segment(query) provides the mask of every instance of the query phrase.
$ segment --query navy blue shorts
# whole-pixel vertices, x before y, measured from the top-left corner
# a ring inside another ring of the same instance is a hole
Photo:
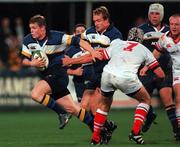
[[[67,88],[69,80],[67,73],[67,69],[62,67],[59,65],[54,65],[43,72],[43,79],[48,83],[51,88],[53,96],[54,95],[58,95],[56,96],[62,97],[68,94],[69,94],[69,92]]]
[[[150,95],[151,94],[152,94],[154,89],[157,89],[158,91],[163,88],[168,87],[172,87],[172,79],[173,81],[172,71],[170,70],[168,71],[166,71],[165,74],[165,79],[163,81],[159,81],[155,74],[153,73],[148,73],[147,76],[142,76],[144,77],[139,76],[139,78],[142,83]]]

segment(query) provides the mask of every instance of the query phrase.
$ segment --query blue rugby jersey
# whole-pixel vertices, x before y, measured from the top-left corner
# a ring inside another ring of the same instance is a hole
[[[22,47],[21,54],[27,58],[31,59],[33,52],[37,50],[43,50],[47,55],[49,59],[49,65],[48,67],[52,66],[56,64],[61,64],[61,60],[60,59],[64,57],[64,51],[69,45],[73,45],[78,46],[79,44],[80,39],[77,37],[70,35],[68,35],[62,32],[56,31],[51,30],[48,35],[48,36],[43,39],[44,40],[39,40],[32,38],[32,36],[33,35],[29,34],[24,38]]]
[[[99,48],[107,48],[113,40],[117,39],[121,39],[122,41],[122,35],[120,31],[116,28],[113,26],[111,25],[102,33],[101,34],[97,32],[95,26],[93,26],[89,28],[83,33],[81,34],[81,38],[87,40],[91,45],[94,49]],[[102,73],[103,69],[103,68],[107,63],[109,61],[96,61],[94,64],[95,72],[98,73]]]
[[[146,23],[140,26],[138,27],[143,30],[144,34],[144,36],[143,40],[144,38],[143,45],[145,45],[152,53],[155,48],[155,45],[156,43],[163,34],[168,32],[170,27],[165,24],[164,23],[159,31],[153,26],[149,23]],[[162,54],[158,60],[159,63],[163,70],[166,72],[169,67],[170,70],[172,65],[171,58],[168,52],[164,53],[166,54]]]

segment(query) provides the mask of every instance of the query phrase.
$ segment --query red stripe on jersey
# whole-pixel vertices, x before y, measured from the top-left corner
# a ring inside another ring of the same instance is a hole
[[[106,50],[104,49],[105,50],[101,50],[103,57],[104,61],[105,60],[111,59],[110,58]]]
[[[156,67],[159,66],[159,62],[158,64],[157,60],[154,61],[147,66],[149,67],[147,68],[152,69]]]

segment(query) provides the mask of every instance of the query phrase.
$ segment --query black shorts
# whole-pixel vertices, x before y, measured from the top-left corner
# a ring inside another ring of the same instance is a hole
[[[64,68],[59,65],[55,65],[51,67],[46,70],[42,73],[43,75],[43,80],[44,80],[48,83],[51,88],[52,92],[52,94],[60,94],[65,92],[63,91],[67,91],[67,88],[69,80],[67,73],[67,72],[66,68]]]
[[[163,88],[168,87],[172,87],[172,79],[173,81],[172,71],[170,70],[166,72],[165,75],[165,79],[161,81],[160,82],[154,73],[148,73],[147,76],[142,76],[144,77],[139,76],[139,78],[142,83],[150,95],[151,94],[152,94],[154,89],[157,89],[158,91]]]
[[[95,73],[92,79],[86,82],[86,84],[85,89],[94,90],[99,87],[100,87],[101,83],[101,79],[102,73]]]

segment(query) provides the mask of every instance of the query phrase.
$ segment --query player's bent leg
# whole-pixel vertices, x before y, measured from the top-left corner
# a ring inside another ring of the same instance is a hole
[[[111,100],[114,93],[114,91],[112,92],[103,92],[102,90],[101,100],[97,106],[99,107],[96,112],[94,120],[94,129],[92,137],[92,142],[101,143],[99,142],[107,144],[111,138],[112,133],[111,132],[107,132],[109,131],[106,124],[106,128],[105,129],[105,124],[107,120],[107,116],[111,105],[112,104],[108,102],[111,101],[113,100]],[[110,138],[108,141],[107,136],[108,134],[110,137]],[[104,128],[104,130],[102,133],[102,129]],[[110,93],[111,95],[108,94]],[[106,133],[105,131],[106,129]],[[103,136],[102,134],[103,132]]]
[[[55,95],[54,94],[50,95],[45,93],[51,93],[51,89],[47,82],[43,80],[42,80],[38,82],[32,91],[31,95],[34,100],[48,108],[56,112],[58,116],[58,118],[60,122],[59,127],[60,129],[64,128],[64,127],[67,123],[69,119],[71,116],[64,110],[62,106],[60,106],[56,103],[56,99],[57,99]]]
[[[153,123],[156,124],[155,120],[157,116],[153,109],[153,108],[150,104],[150,108],[145,121],[142,128],[142,132],[147,132],[150,128]]]
[[[59,105],[63,105],[65,110],[69,113],[73,114],[75,116],[81,121],[87,125],[88,125],[91,130],[93,129],[93,117],[91,113],[87,111],[83,108],[82,108],[77,104],[73,101],[71,95],[69,95],[71,94],[67,95],[63,97],[60,99],[58,99],[58,103]]]
[[[99,105],[101,102],[103,98],[101,95],[101,92],[99,88],[96,88],[96,89],[90,100],[90,108],[91,112],[95,115],[96,111],[99,107]],[[110,98],[109,97],[106,101],[107,106],[106,104],[106,106],[109,108],[106,108],[106,109],[108,112],[112,103],[112,99]]]
[[[144,141],[141,135],[140,136],[142,126],[144,121],[146,118],[147,114],[149,110],[150,104],[151,102],[150,97],[145,88],[142,86],[138,91],[133,94],[133,97],[137,99],[140,102],[137,107],[135,111],[134,119],[134,123],[132,129],[132,131],[129,136],[129,139],[134,141],[138,144],[144,144]]]
[[[175,92],[175,96],[176,100],[175,99],[176,105],[176,115],[178,123],[178,131],[179,132],[175,133],[175,137],[177,141],[180,141],[180,83],[178,83],[173,86]]]
[[[172,93],[172,88],[170,87],[163,87],[165,88],[161,88],[159,91],[161,99],[165,107],[166,112],[172,127],[174,133],[177,132],[178,128],[178,123],[176,117],[176,110],[175,106],[173,102]]]
[[[31,96],[33,100],[39,103],[41,103],[45,94],[50,93],[51,93],[51,89],[49,85],[46,81],[42,80],[40,80],[35,86],[31,92]]]
[[[90,100],[94,93],[94,90],[86,89],[83,94],[83,96],[80,104],[81,108],[83,108],[87,110],[88,112],[90,109]]]
[[[56,102],[60,105],[64,107],[65,111],[72,114],[73,115],[77,116],[80,110],[80,107],[76,104],[75,103],[72,98],[70,94],[66,95],[56,100]]]

